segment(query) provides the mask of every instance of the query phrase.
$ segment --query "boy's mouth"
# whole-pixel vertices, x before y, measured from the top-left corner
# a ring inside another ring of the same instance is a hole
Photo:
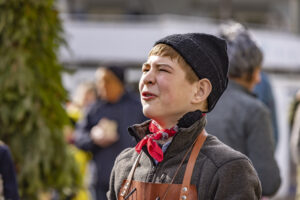
[[[142,96],[141,94],[143,100],[147,101],[150,100],[155,99],[153,98],[158,97],[154,94],[149,92],[142,92]]]

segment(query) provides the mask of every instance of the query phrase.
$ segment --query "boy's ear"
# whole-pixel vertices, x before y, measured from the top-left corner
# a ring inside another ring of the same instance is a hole
[[[198,104],[199,103],[206,101],[206,100],[211,92],[212,90],[212,86],[210,81],[206,78],[202,79],[198,80],[200,81],[195,82],[194,99],[193,97],[192,103]]]

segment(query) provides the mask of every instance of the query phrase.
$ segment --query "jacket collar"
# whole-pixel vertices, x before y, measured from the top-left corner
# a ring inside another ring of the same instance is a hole
[[[251,96],[256,97],[256,96],[255,94],[244,87],[236,82],[232,80],[230,80],[228,86],[228,90],[232,89],[237,90],[238,90]]]
[[[188,127],[181,127],[179,126],[178,132],[174,137],[166,152],[164,154],[164,160],[168,160],[167,159],[175,156],[180,152],[184,151],[190,147],[201,132],[203,129],[206,123],[206,118],[204,115],[203,117],[196,119],[194,117],[194,123]],[[129,134],[133,136],[136,140],[138,143],[145,135],[150,134],[148,127],[150,123],[150,120],[147,121],[141,124],[134,125],[128,128]],[[146,147],[143,147],[143,150],[146,155],[154,162],[152,158],[149,154]],[[188,118],[191,116],[189,116],[184,115],[182,119]]]

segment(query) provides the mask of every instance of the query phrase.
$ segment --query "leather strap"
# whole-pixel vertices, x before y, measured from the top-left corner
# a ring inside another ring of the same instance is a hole
[[[125,183],[123,188],[121,188],[121,196],[124,197],[128,192],[128,190],[130,187],[134,173],[137,166],[139,162],[142,152],[140,153],[139,154],[137,158],[136,157],[135,163],[134,163],[128,176],[127,179],[126,183]]]
[[[186,168],[184,177],[180,194],[179,199],[182,200],[187,200],[188,195],[190,190],[191,178],[195,164],[197,158],[201,148],[206,140],[207,134],[203,128],[203,131],[199,135],[197,138],[197,140],[192,150],[188,163]]]
[[[170,187],[170,191],[168,194],[164,199],[165,200],[178,200],[178,198],[180,194],[181,188],[181,184],[156,183],[143,182],[132,180],[131,185],[129,189],[130,192],[124,197],[120,196],[120,192],[118,195],[118,200],[159,200],[157,199],[163,200],[162,196],[168,187]],[[191,185],[190,187],[188,199],[193,200],[197,200],[198,196],[197,192],[196,185]],[[123,181],[122,188],[125,183],[125,181]]]
[[[186,200],[189,195],[189,192],[194,189],[192,189],[190,184],[193,171],[195,163],[201,148],[203,146],[204,142],[206,139],[207,135],[204,129],[203,130],[197,138],[192,150],[186,169],[180,193],[179,199],[182,200]],[[123,185],[120,190],[120,198],[123,199],[127,194],[132,182],[134,172],[139,162],[142,152],[141,152],[136,159],[127,178],[127,179]],[[169,188],[169,185],[164,194],[164,199],[167,192]],[[174,185],[172,184],[167,184],[170,185]]]

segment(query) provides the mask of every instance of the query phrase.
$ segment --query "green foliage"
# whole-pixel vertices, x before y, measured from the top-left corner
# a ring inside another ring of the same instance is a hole
[[[37,195],[41,192],[50,190],[48,188],[53,188],[62,193],[67,190],[76,188],[80,182],[76,165],[73,159],[64,140],[62,128],[69,122],[66,112],[62,106],[66,99],[66,92],[62,85],[61,76],[62,66],[58,63],[57,52],[60,44],[64,43],[62,36],[63,31],[58,13],[53,6],[53,0],[0,0],[0,121],[0,139],[10,146],[17,167],[19,186],[22,199],[38,199]]]

